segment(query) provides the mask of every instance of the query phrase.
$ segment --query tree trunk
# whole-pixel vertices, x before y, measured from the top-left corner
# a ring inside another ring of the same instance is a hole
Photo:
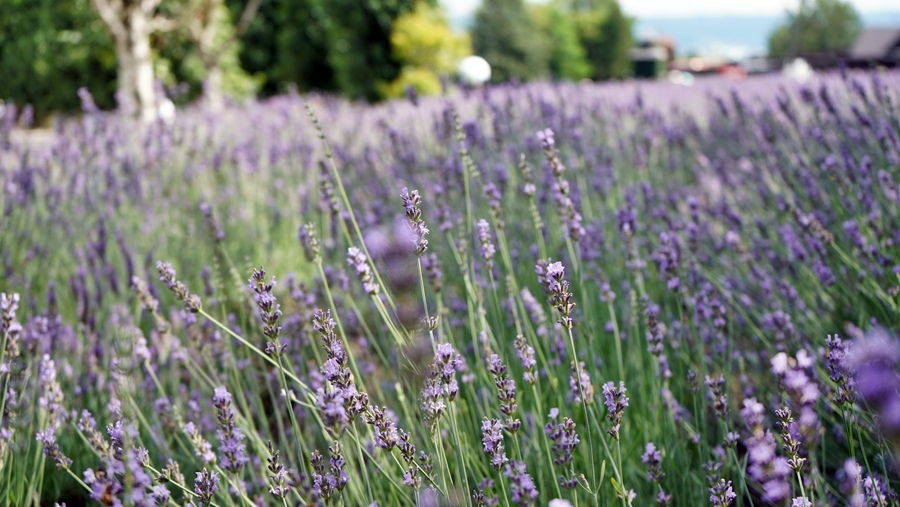
[[[129,26],[130,46],[130,54],[128,58],[132,60],[134,73],[133,80],[139,114],[141,119],[148,122],[156,119],[157,109],[150,39],[151,32],[150,21],[150,15],[143,10],[139,4],[131,8],[128,13],[127,25]]]
[[[130,57],[131,53],[128,46],[128,41],[116,38],[116,49],[118,69],[117,76],[118,83],[117,98],[120,110],[126,114],[132,114],[136,111],[137,103],[136,91],[134,85],[134,66]]]
[[[154,29],[154,12],[159,0],[128,1],[124,2],[113,0],[91,0],[91,4],[112,36],[115,42],[118,64],[118,92],[120,104],[125,111],[134,112],[144,121],[153,121],[157,115],[150,37]]]
[[[209,108],[213,110],[220,110],[224,105],[223,82],[223,76],[220,62],[218,59],[206,65],[206,76],[204,82],[204,97]]]
[[[224,105],[223,77],[222,60],[225,54],[244,32],[261,4],[261,0],[248,0],[236,26],[230,27],[231,22],[227,7],[223,0],[207,0],[199,14],[197,23],[191,26],[191,35],[196,44],[196,48],[203,62],[205,74],[204,83],[204,98],[208,107],[214,110],[221,109]],[[228,31],[222,33],[223,28]]]

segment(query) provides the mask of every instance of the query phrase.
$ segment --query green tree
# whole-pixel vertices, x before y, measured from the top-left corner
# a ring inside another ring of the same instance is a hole
[[[401,97],[408,85],[412,86],[419,94],[432,95],[439,93],[442,89],[440,77],[452,73],[461,58],[471,53],[471,46],[468,37],[455,34],[449,26],[441,10],[424,2],[418,2],[414,10],[401,16],[395,21],[391,39],[392,49],[394,57],[403,64],[400,75],[384,89],[384,95],[390,97]]]
[[[522,0],[490,0],[483,3],[477,12],[471,34],[474,53],[488,60],[492,70],[491,80],[495,82],[506,81],[514,77],[523,80],[528,80],[546,77],[549,73],[548,63],[549,51],[548,41],[541,36],[528,13]]]
[[[561,79],[577,80],[590,77],[592,70],[585,51],[581,44],[571,12],[552,4],[535,4],[530,6],[529,13],[538,29],[545,34],[550,46],[549,67],[550,73],[554,78]]]
[[[813,4],[803,1],[798,12],[792,14],[786,22],[774,30],[768,41],[770,57],[787,57],[801,53],[824,53],[845,50],[851,46],[862,29],[862,23],[859,15],[850,2],[839,0],[814,0]]]
[[[393,54],[390,38],[396,19],[414,8],[416,0],[281,0],[263,3],[242,38],[241,65],[251,75],[264,75],[262,90],[264,94],[280,93],[293,86],[302,91],[314,90],[333,91],[352,97],[372,100],[380,98],[380,90],[399,75],[402,65]],[[226,0],[233,12],[244,3],[240,0]],[[435,0],[428,0],[426,4],[435,5]]]
[[[631,71],[631,64],[628,53],[633,44],[632,33],[633,20],[624,14],[617,0],[572,0],[570,6],[581,43],[587,55],[587,59],[592,67],[592,78],[601,80],[627,77]]]
[[[0,13],[0,98],[20,104],[32,103],[38,122],[57,111],[77,111],[81,105],[76,91],[81,87],[89,89],[100,107],[112,107],[115,88],[116,68],[115,49],[102,24],[92,10],[88,0],[4,0]]]

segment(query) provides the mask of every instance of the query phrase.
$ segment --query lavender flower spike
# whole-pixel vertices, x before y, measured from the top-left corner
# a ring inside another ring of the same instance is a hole
[[[348,264],[353,267],[363,285],[364,290],[371,296],[377,295],[379,291],[379,286],[375,279],[365,254],[357,247],[350,247],[348,250]]]
[[[539,280],[544,287],[545,292],[549,294],[549,303],[555,307],[561,315],[561,317],[558,322],[565,328],[571,330],[573,326],[573,321],[571,317],[575,304],[572,300],[572,295],[569,291],[569,283],[565,279],[565,269],[561,262],[551,262],[547,261],[539,261],[535,269]]]
[[[184,283],[176,279],[176,272],[170,263],[166,262],[158,261],[156,265],[160,281],[164,283],[171,292],[181,301],[185,303],[186,310],[192,313],[196,313],[200,311],[202,307],[201,299],[195,294],[191,294]]]
[[[534,348],[527,344],[527,342],[524,336],[520,334],[516,338],[514,344],[517,352],[517,356],[520,361],[524,372],[523,375],[523,380],[530,384],[534,384],[537,379],[534,369],[536,365],[535,354]]]
[[[491,238],[490,230],[490,226],[486,220],[481,219],[477,222],[478,236],[481,247],[481,253],[487,269],[489,272],[493,267],[493,260],[495,253],[495,248]]]
[[[490,419],[484,418],[482,425],[482,439],[484,452],[491,458],[491,466],[499,471],[508,461],[503,444],[503,423],[498,419]]]
[[[521,461],[515,460],[507,464],[504,474],[509,480],[510,486],[510,502],[520,507],[529,507],[533,506],[539,494],[535,484],[531,476],[527,473],[525,464]]]
[[[662,458],[661,454],[653,443],[650,442],[646,444],[645,451],[641,458],[642,462],[647,466],[647,479],[654,482],[660,482],[665,476],[661,464]]]
[[[593,403],[594,399],[594,388],[584,362],[579,362],[571,361],[571,373],[569,381],[570,391],[576,403],[583,403],[589,405]]]
[[[50,427],[36,433],[36,440],[42,443],[44,456],[49,456],[58,470],[67,470],[71,466],[72,462],[60,449],[56,439],[55,428]]]
[[[279,356],[284,354],[286,350],[286,345],[280,344],[278,340],[282,327],[278,325],[278,320],[283,314],[272,291],[276,284],[274,276],[270,281],[266,281],[266,272],[263,267],[252,270],[252,275],[247,286],[254,292],[254,299],[259,310],[259,316],[263,323],[263,335],[269,339],[264,350],[268,355]]]
[[[199,496],[199,500],[202,505],[207,506],[212,502],[212,498],[218,489],[219,477],[218,473],[214,471],[208,471],[205,467],[203,470],[197,473],[194,483],[194,492]]]
[[[420,256],[424,254],[428,247],[428,240],[425,238],[429,231],[421,217],[422,213],[419,207],[421,200],[418,190],[408,191],[407,187],[403,187],[401,191],[401,195],[407,219],[407,224],[413,236],[412,241],[414,245],[416,255]]]
[[[248,460],[243,440],[244,436],[240,429],[235,426],[235,413],[231,406],[232,397],[225,387],[217,387],[215,391],[213,401],[218,413],[217,418],[218,426],[217,437],[220,443],[219,450],[220,463],[223,469],[230,472],[238,472]]]
[[[716,484],[709,488],[710,495],[709,499],[713,506],[714,507],[728,507],[737,497],[736,493],[733,490],[731,481],[727,481],[724,479],[720,479]]]
[[[559,412],[558,408],[552,408],[547,417],[551,420],[544,426],[544,431],[553,443],[554,464],[564,467],[572,463],[574,450],[580,440],[576,432],[576,425],[574,421],[568,417],[564,417],[562,423],[557,423]]]
[[[611,381],[603,385],[603,391],[605,398],[605,403],[608,409],[607,418],[612,424],[608,434],[618,441],[619,438],[620,423],[624,413],[624,408],[629,406],[629,400],[625,395],[626,390],[624,382],[620,381],[618,389]]]
[[[269,493],[277,499],[283,500],[290,491],[288,472],[279,461],[279,451],[275,448],[270,440],[267,444],[269,455],[267,458],[267,468],[269,472],[270,486]]]

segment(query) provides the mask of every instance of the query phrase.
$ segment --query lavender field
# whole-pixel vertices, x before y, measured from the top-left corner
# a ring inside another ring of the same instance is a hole
[[[693,89],[664,84],[536,84],[499,86],[453,96],[368,106],[321,96],[286,96],[218,111],[183,109],[172,123],[143,124],[91,108],[38,144],[11,133],[29,122],[27,112],[7,119],[0,132],[2,311],[0,346],[0,505],[59,505],[598,506],[899,506],[900,376],[900,74],[853,72],[819,76],[802,85],[779,77],[700,81]]]

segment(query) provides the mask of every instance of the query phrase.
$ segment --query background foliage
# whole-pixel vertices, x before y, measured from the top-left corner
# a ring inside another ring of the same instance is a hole
[[[769,55],[775,57],[784,57],[805,53],[819,53],[845,50],[851,46],[862,29],[862,22],[858,13],[849,2],[842,0],[813,0],[812,4],[802,1],[800,10],[790,16],[786,23],[776,29],[769,38]]]

